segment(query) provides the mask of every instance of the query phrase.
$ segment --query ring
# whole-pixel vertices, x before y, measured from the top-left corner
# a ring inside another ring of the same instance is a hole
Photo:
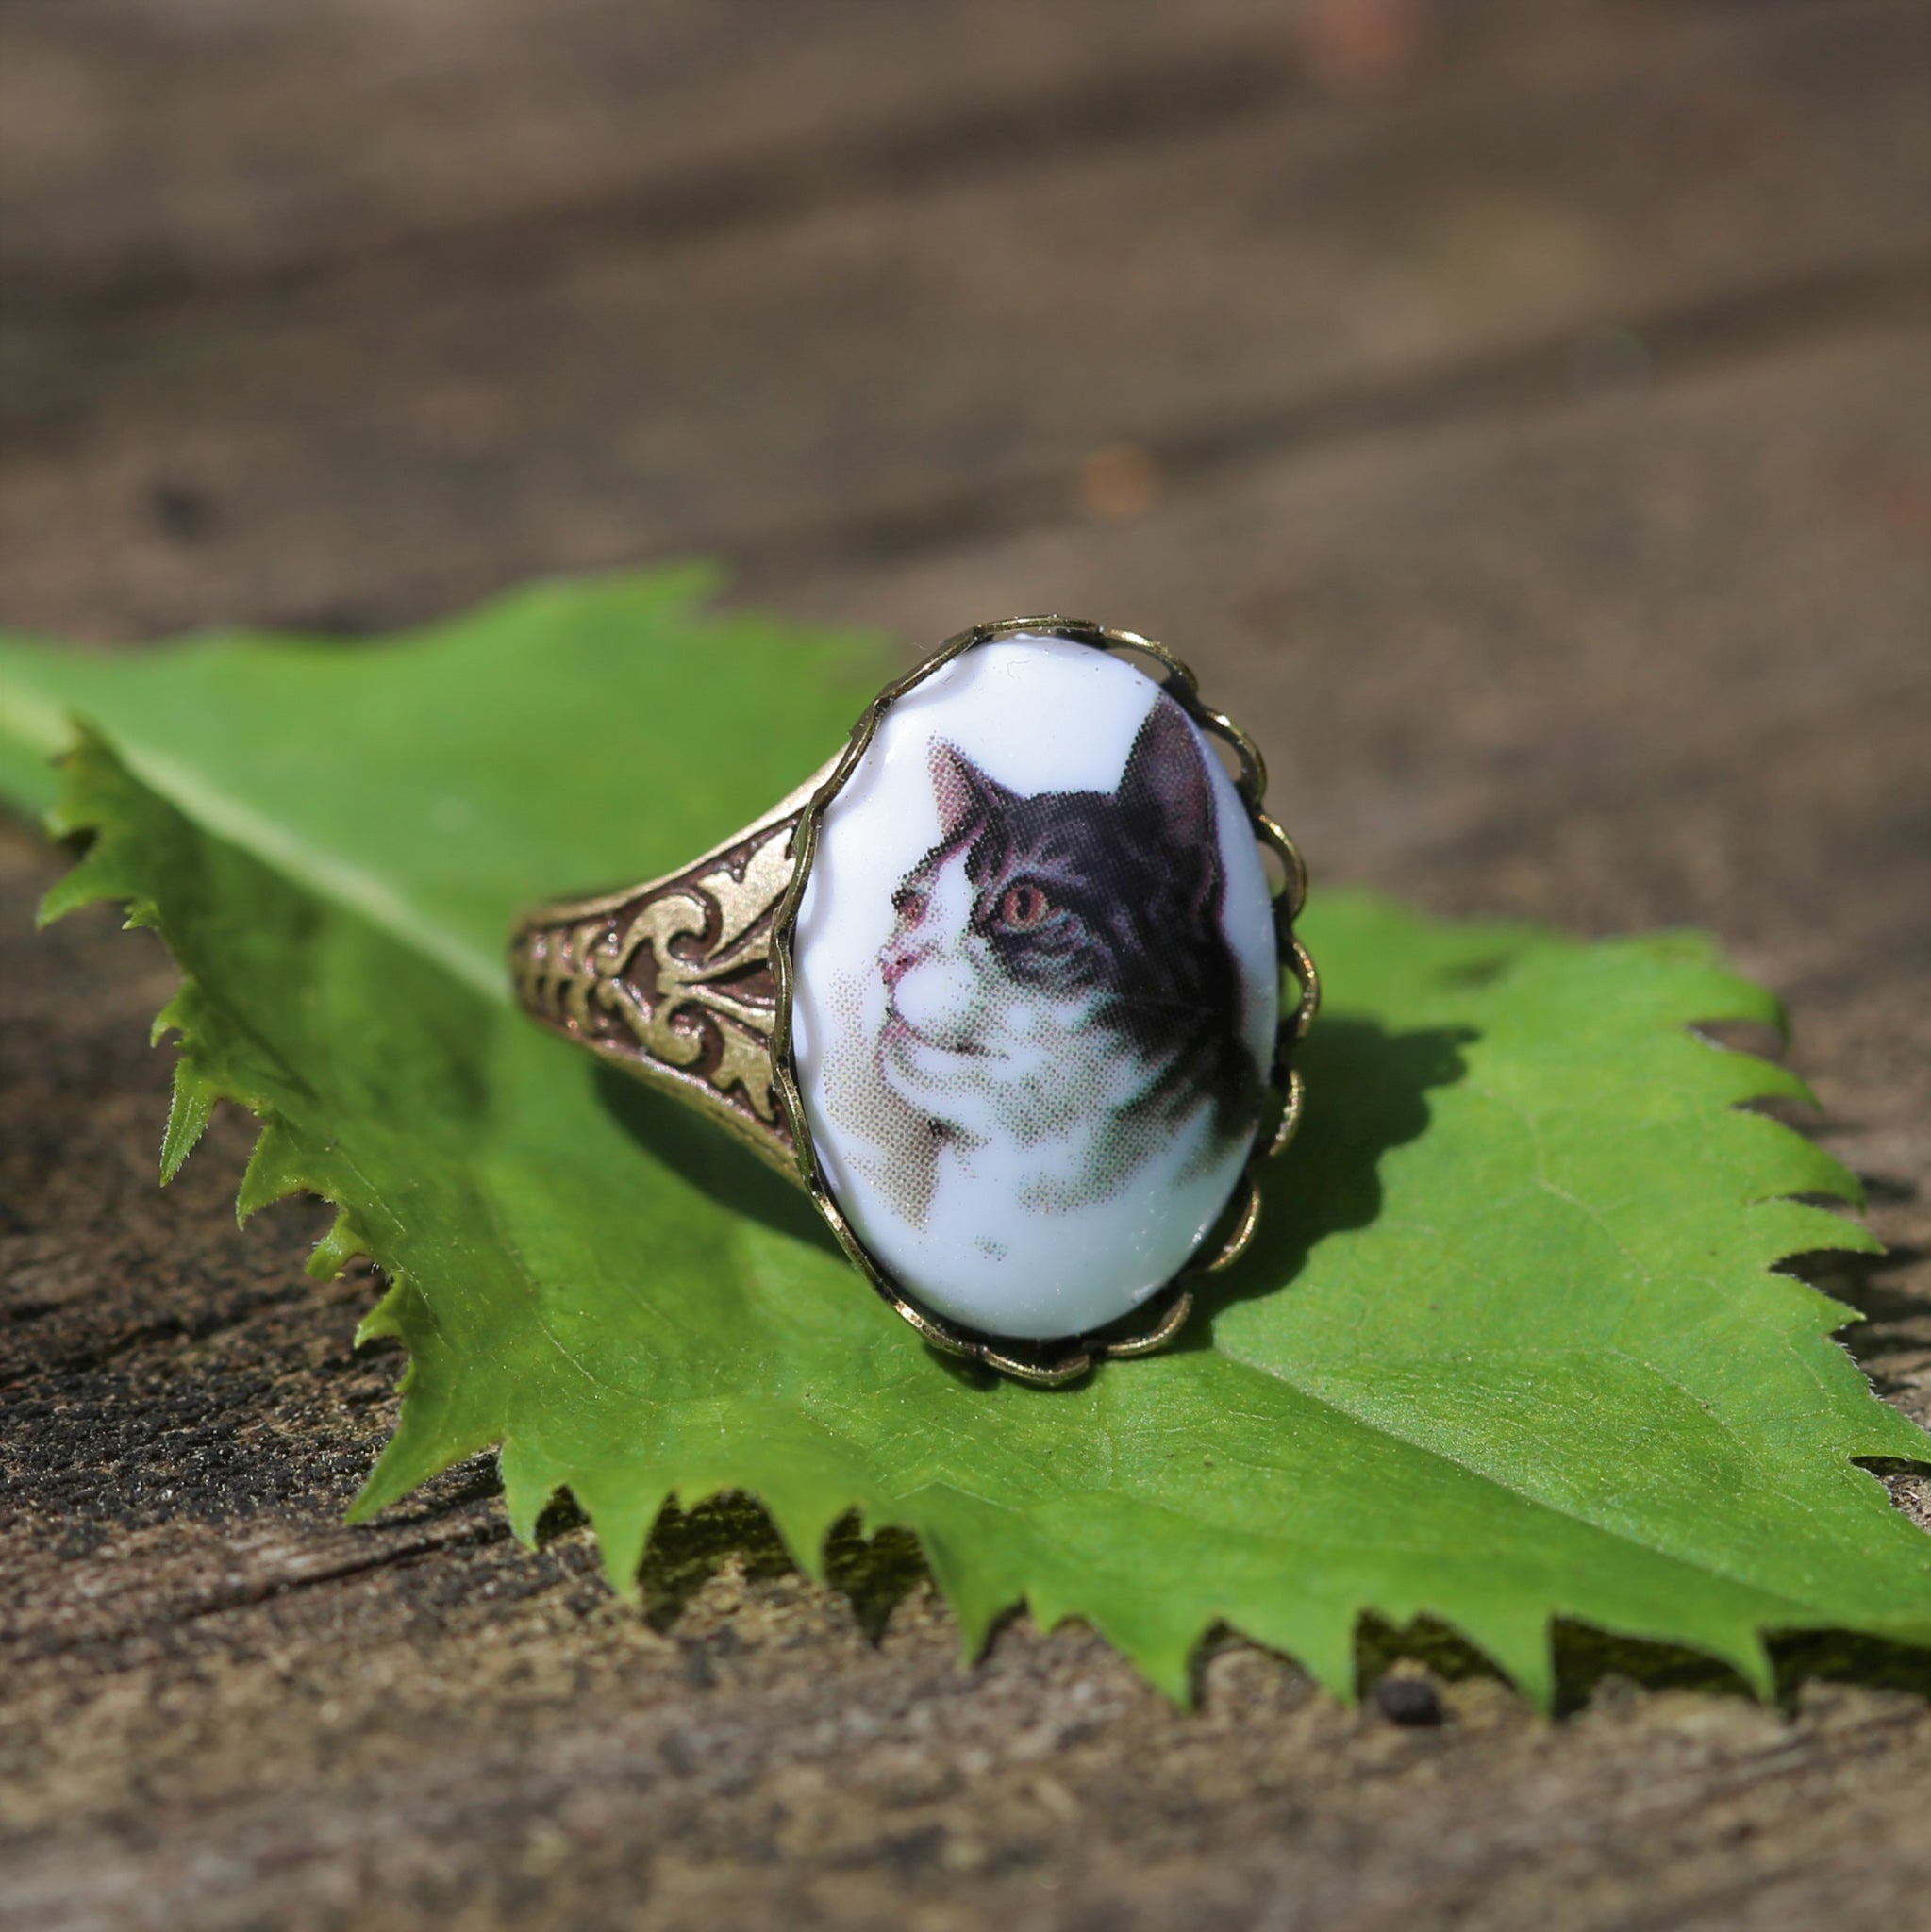
[[[1304,1095],[1292,1057],[1319,1004],[1315,967],[1293,933],[1307,880],[1295,845],[1261,807],[1266,769],[1248,735],[1200,701],[1192,673],[1160,645],[1127,632],[1047,615],[962,630],[872,701],[839,755],[755,822],[670,876],[524,912],[510,936],[510,965],[518,1001],[544,1024],[691,1106],[807,1191],[848,1257],[929,1344],[1035,1385],[1069,1382],[1103,1357],[1144,1354],[1171,1341],[1188,1319],[1194,1275],[1228,1266],[1251,1241],[1260,1209],[1259,1170],[1293,1135]]]

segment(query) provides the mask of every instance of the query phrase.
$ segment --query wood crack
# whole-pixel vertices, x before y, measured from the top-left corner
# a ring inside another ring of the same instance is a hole
[[[1256,407],[1148,439],[1146,452],[1169,481],[1204,480],[1258,463],[1475,418],[1535,413],[1575,405],[1573,332],[1473,358],[1402,380],[1373,381],[1274,405]],[[1632,317],[1626,327],[1649,348],[1659,382],[1675,382],[1723,365],[1797,348],[1846,332],[1895,325],[1931,301],[1931,249],[1923,249],[1726,292],[1709,301]],[[1062,465],[996,477],[946,495],[717,542],[754,584],[781,577],[789,584],[953,551],[1079,520]]]
[[[574,202],[503,211],[473,225],[377,227],[302,253],[214,268],[165,248],[124,255],[91,274],[77,267],[12,277],[7,305],[14,322],[118,323],[206,301],[290,294],[354,270],[406,260],[412,269],[526,277],[612,243],[677,243],[786,220],[859,197],[925,193],[938,186],[1019,175],[1098,152],[1220,131],[1273,110],[1303,85],[1303,66],[1273,38],[1092,76],[1051,92],[974,101],[907,121],[760,153],[666,178],[609,189]]]
[[[354,1555],[325,1565],[260,1576],[187,1601],[161,1605],[153,1613],[103,1629],[92,1629],[25,1645],[16,1653],[15,1664],[112,1650],[137,1640],[296,1594],[401,1567],[426,1557],[501,1544],[511,1537],[508,1523],[494,1515],[451,1533],[424,1535],[378,1548],[361,1548]]]

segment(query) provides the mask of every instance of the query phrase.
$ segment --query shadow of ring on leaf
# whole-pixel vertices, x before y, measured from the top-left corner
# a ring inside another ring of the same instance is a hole
[[[656,1160],[713,1201],[776,1232],[843,1258],[834,1238],[803,1191],[790,1183],[720,1127],[700,1118],[680,1102],[606,1064],[594,1070],[598,1101]]]
[[[1284,1289],[1299,1274],[1314,1245],[1329,1234],[1368,1226],[1380,1212],[1379,1161],[1389,1150],[1420,1138],[1429,1125],[1428,1091],[1458,1081],[1467,1070],[1460,1050],[1480,1036],[1468,1026],[1392,1034],[1371,1021],[1335,1018],[1317,1024],[1299,1053],[1310,1100],[1299,1136],[1268,1177],[1261,1224],[1250,1251],[1226,1276],[1207,1277],[1196,1288],[1197,1314],[1176,1346],[1209,1346],[1211,1314],[1231,1301]],[[807,1197],[724,1132],[694,1118],[680,1103],[607,1065],[594,1072],[599,1102],[655,1159],[725,1208],[835,1256],[841,1251]],[[987,1371],[966,1371],[990,1381]]]
[[[1265,1175],[1261,1219],[1249,1251],[1225,1274],[1203,1277],[1196,1287],[1196,1312],[1178,1346],[1210,1347],[1213,1316],[1232,1303],[1289,1290],[1319,1242],[1333,1234],[1367,1227],[1378,1218],[1383,1205],[1379,1165],[1389,1151],[1420,1139],[1430,1127],[1429,1091],[1461,1080],[1467,1070],[1462,1050],[1480,1037],[1475,1028],[1460,1026],[1391,1033],[1369,1020],[1334,1018],[1318,1022],[1297,1053],[1308,1097],[1298,1137]]]

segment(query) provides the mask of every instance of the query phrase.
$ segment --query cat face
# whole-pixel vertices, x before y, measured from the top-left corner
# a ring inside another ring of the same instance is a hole
[[[888,999],[879,1064],[888,1084],[942,1131],[970,1142],[1064,1143],[1088,1150],[1067,1158],[1095,1171],[1066,1178],[1070,1195],[1117,1182],[1132,1130],[1157,1132],[1210,1105],[1217,1137],[1252,1127],[1261,1084],[1240,1033],[1240,977],[1221,926],[1222,874],[1211,786],[1201,747],[1177,705],[1162,696],[1140,730],[1117,790],[1019,795],[997,784],[950,743],[934,743],[930,764],[941,840],[905,877],[893,898],[898,921],[878,962]]]

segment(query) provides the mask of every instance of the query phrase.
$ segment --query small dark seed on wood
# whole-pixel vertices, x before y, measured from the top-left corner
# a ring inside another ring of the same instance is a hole
[[[1442,1724],[1444,1714],[1434,1684],[1426,1678],[1403,1676],[1384,1677],[1375,1687],[1374,1702],[1381,1713],[1392,1723],[1406,1726],[1433,1726]]]

